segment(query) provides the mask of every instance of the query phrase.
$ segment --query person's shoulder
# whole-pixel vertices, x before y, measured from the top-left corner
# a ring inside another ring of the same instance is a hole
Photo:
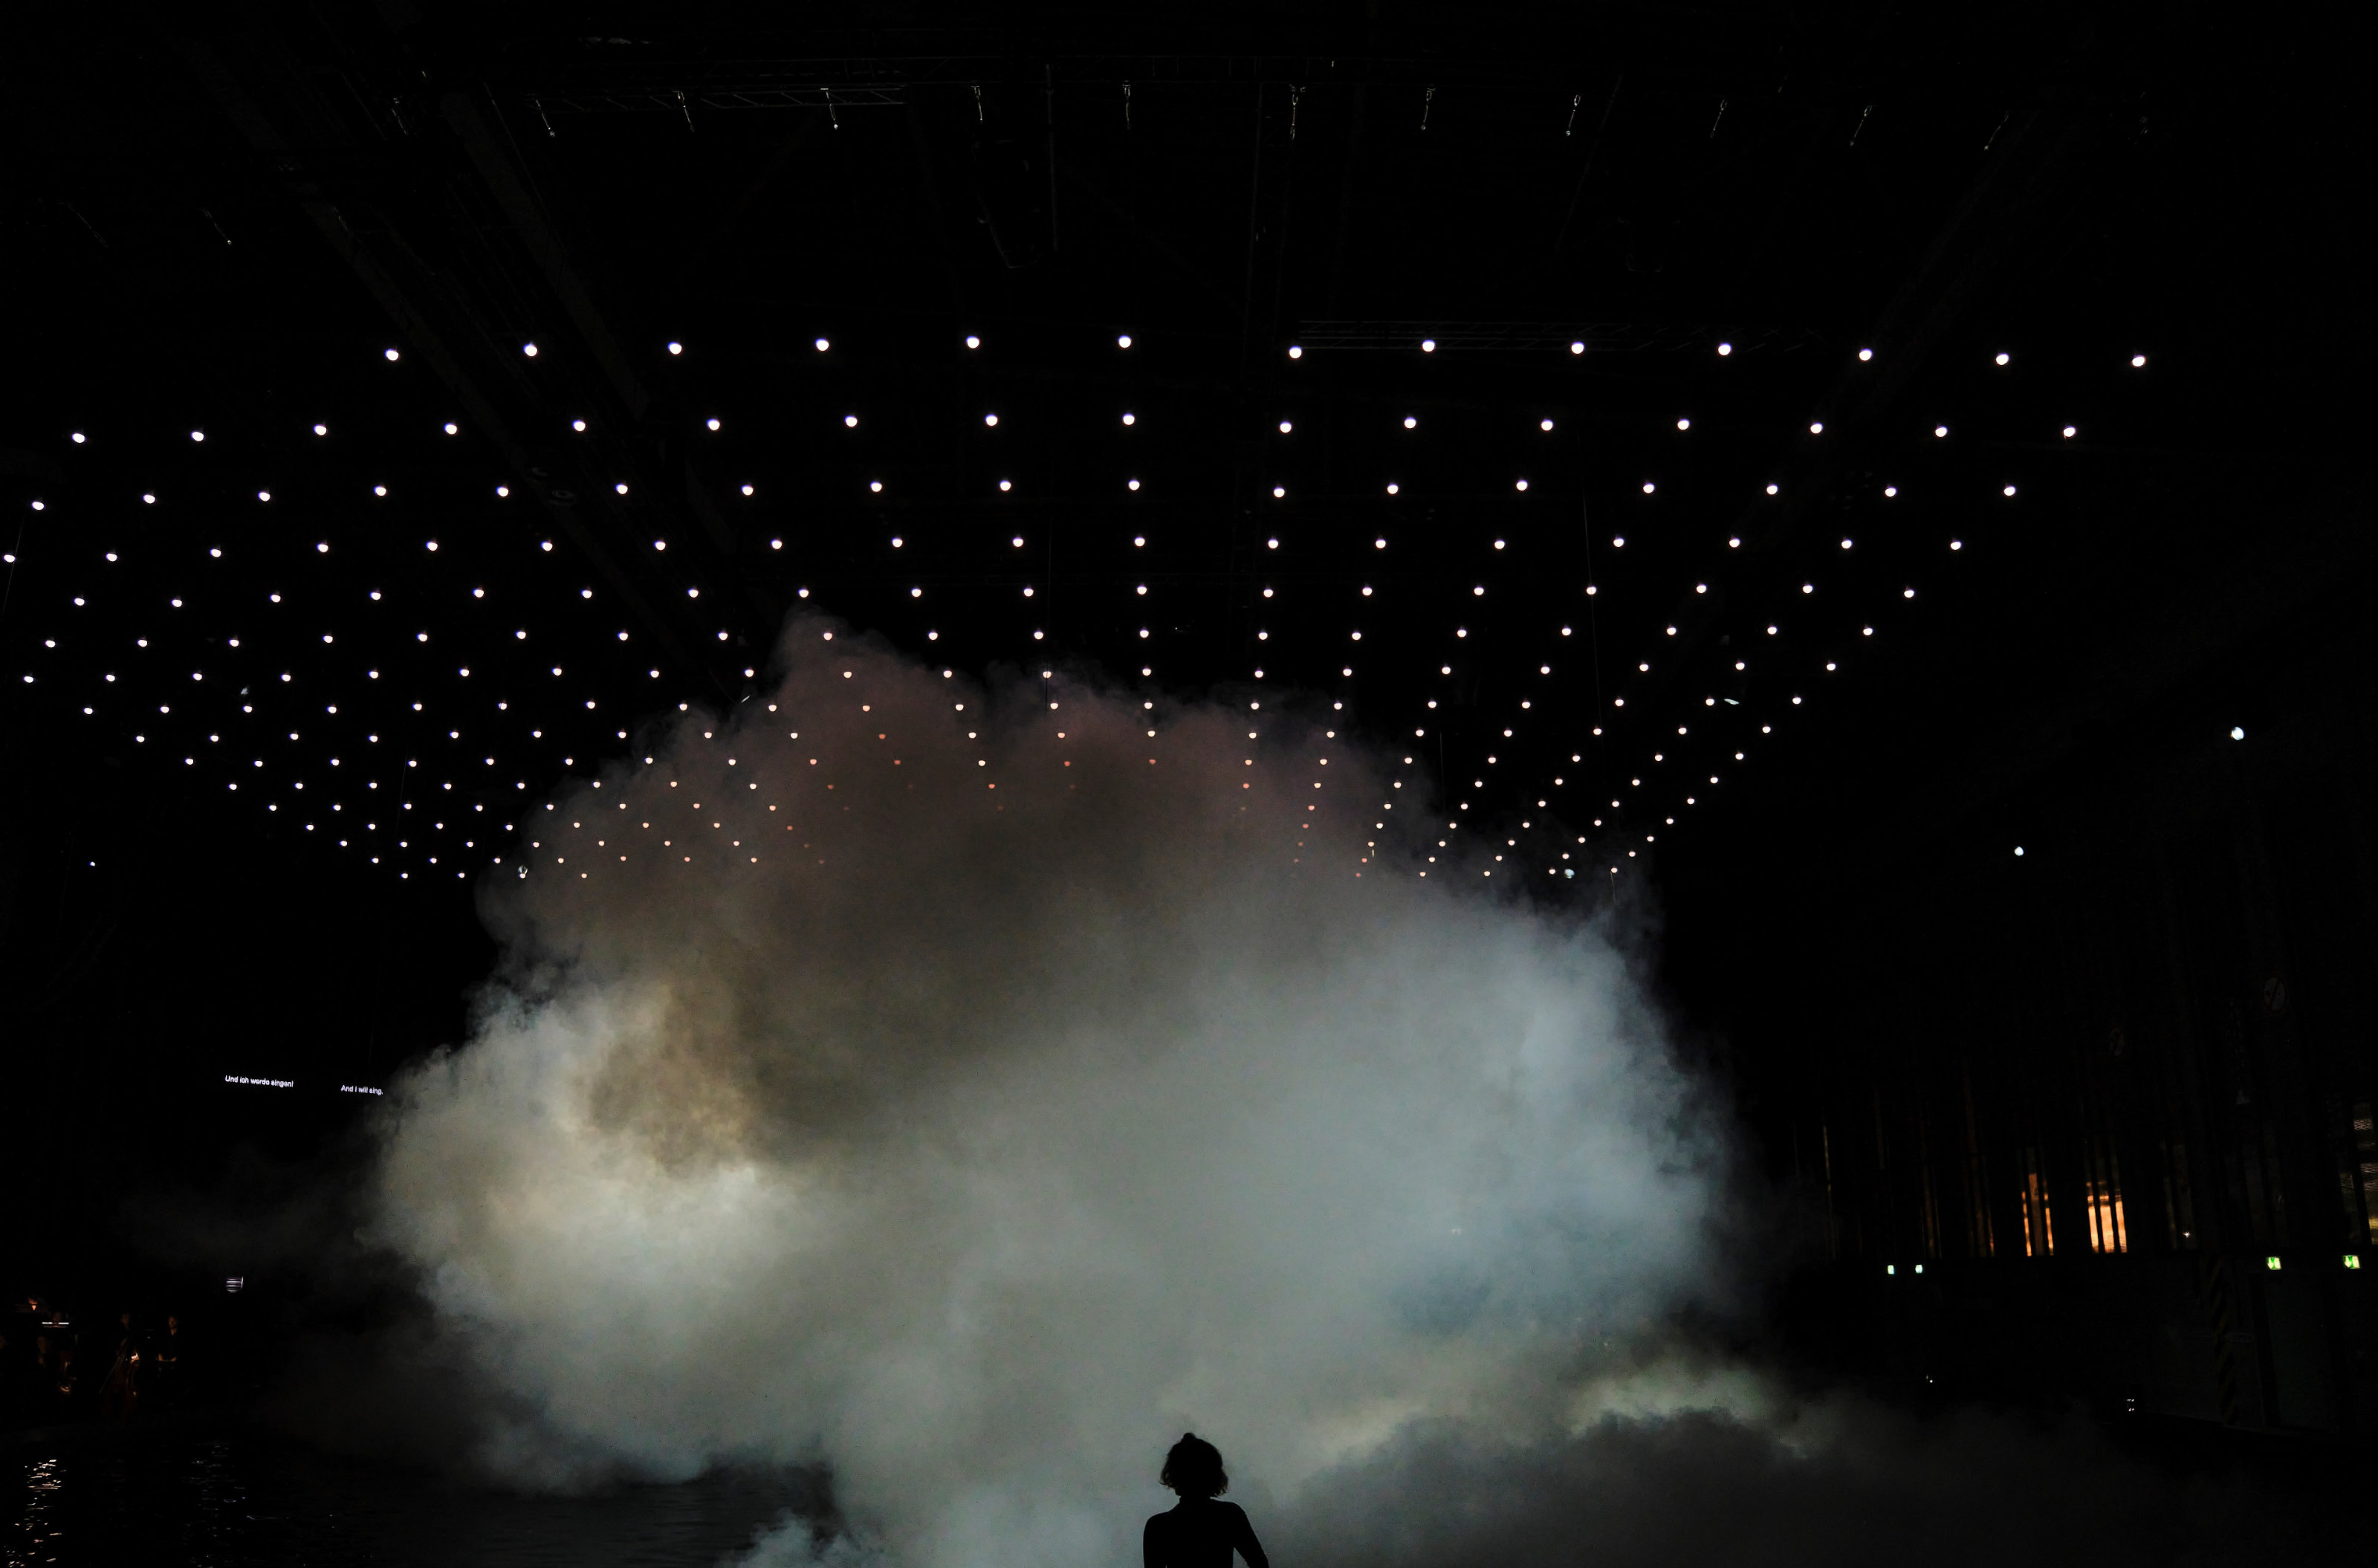
[[[1243,1509],[1237,1503],[1216,1498],[1213,1502],[1214,1508],[1227,1515],[1243,1521],[1246,1518]]]

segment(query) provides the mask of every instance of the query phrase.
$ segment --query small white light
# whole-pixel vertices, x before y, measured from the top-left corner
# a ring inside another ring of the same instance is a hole
[[[1945,425],[1936,425],[1933,433],[1936,437],[1944,437],[1950,433],[1948,428]]]
[[[1121,334],[1116,340],[1118,348],[1127,350],[1132,347],[1132,338],[1127,334]]]
[[[1272,493],[1275,499],[1284,498],[1285,493],[1284,486],[1274,486]]]
[[[1375,540],[1375,548],[1382,550],[1387,547],[1387,542],[1384,537]]]
[[[1898,493],[1897,487],[1893,485],[1885,485],[1882,494],[1887,498],[1894,498]]]
[[[823,337],[815,339],[813,345],[816,351],[822,353],[830,350],[830,341]]]
[[[400,353],[394,346],[383,350],[385,359],[391,363],[396,362],[400,359]]]
[[[1140,482],[1135,478],[1127,480],[1127,488],[1134,493],[1140,489]]]
[[[2234,741],[2242,741],[2245,737],[2245,732],[2242,726],[2233,726],[2230,732],[2230,738]]]
[[[1729,356],[1733,351],[1733,347],[1730,342],[1721,341],[1716,348],[1716,353],[1721,356]]]
[[[1911,587],[1903,590],[1903,597],[1906,599],[1913,599],[1916,595],[1916,591]]]
[[[1649,495],[1655,493],[1655,484],[1647,481],[1642,484],[1641,488],[1643,494]]]
[[[1951,540],[1949,548],[1953,552],[1961,551],[1962,547],[1962,542],[1958,540]]]
[[[1006,479],[1001,479],[998,485],[999,490],[1003,493],[1010,491],[1012,487],[1012,482]]]
[[[459,426],[454,422],[447,422],[442,426],[444,433],[450,436],[456,436],[459,432]]]
[[[1822,433],[1823,427],[1821,422],[1812,422],[1808,427],[1810,435],[1818,435]]]
[[[1279,423],[1279,432],[1284,435],[1291,433],[1293,427],[1291,421],[1283,420]]]
[[[259,490],[256,495],[259,502],[270,502],[271,498],[270,491]]]
[[[1574,355],[1581,355],[1585,351],[1586,346],[1582,341],[1572,341],[1569,346],[1569,352]]]
[[[2013,853],[2017,857],[2022,857],[2024,854],[2024,846],[2018,845],[2014,846]]]
[[[2008,485],[2002,488],[2002,496],[2012,497],[2017,494],[2017,487],[2012,485]]]
[[[1994,356],[1994,363],[2002,367],[2008,365],[2011,360],[2010,354],[2004,352],[2000,352]]]
[[[1841,542],[1841,548],[1845,551],[1850,550],[1853,546],[1853,541],[1849,538],[1844,537]]]
[[[683,351],[681,341],[671,341],[667,345],[667,352],[673,356],[681,354]]]
[[[883,483],[879,480],[870,481],[869,488],[871,493],[881,493],[883,487]]]
[[[86,436],[80,432],[73,432],[70,437],[72,442],[78,445],[86,443]],[[322,427],[318,425],[315,429],[318,435],[323,433]]]
[[[375,496],[380,497],[385,497],[388,493],[387,488],[384,485],[375,485],[372,489]]]
[[[1524,478],[1515,481],[1515,487],[1518,492],[1526,492],[1529,487],[1529,481]]]
[[[313,433],[318,437],[326,437],[328,433],[326,425],[317,423],[312,427]],[[78,443],[82,438],[78,434],[75,438]]]
[[[1399,494],[1399,485],[1390,482],[1386,486],[1386,493],[1391,497]]]
[[[980,345],[980,339],[978,335],[968,334],[964,340],[965,346],[969,350],[979,349]]]
[[[1011,541],[1013,546],[1019,548],[1023,547],[1025,541],[1022,536],[1014,536]]]
[[[1778,495],[1780,487],[1777,484],[1770,483],[1765,487],[1765,494],[1771,497]]]
[[[1291,345],[1288,350],[1288,356],[1292,360],[1302,359],[1303,351],[1300,346]]]
[[[1686,431],[1690,428],[1690,418],[1679,418],[1675,423],[1675,428],[1679,431]],[[1545,426],[1549,429],[1549,421]]]
[[[2134,354],[2130,362],[2132,368],[2144,368],[2147,358],[2143,354]]]
[[[1869,348],[1861,348],[1857,353],[1857,359],[1862,363],[1870,361],[1873,357],[1873,351]]]
[[[510,493],[508,485],[498,485],[495,489],[495,494],[500,498],[508,498]]]
[[[615,483],[615,492],[623,497],[629,493],[630,486],[624,482]]]
[[[571,422],[572,430],[579,433],[583,433],[587,428],[585,421],[582,418],[574,418]]]
[[[1124,425],[1129,426],[1135,425],[1135,416],[1133,413],[1125,412],[1122,416],[1122,422]]]
[[[748,483],[740,486],[740,493],[747,497],[753,496],[755,492],[755,487]]]
[[[1420,345],[1423,353],[1434,353],[1436,347],[1435,341],[1432,338],[1423,340]]]

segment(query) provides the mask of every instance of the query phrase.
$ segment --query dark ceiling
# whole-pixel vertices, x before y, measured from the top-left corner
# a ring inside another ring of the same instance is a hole
[[[184,1030],[210,1043],[159,1081],[321,1063],[316,1030],[367,981],[382,1022],[338,1071],[370,1077],[456,1028],[455,996],[486,962],[466,894],[515,855],[514,808],[634,750],[646,726],[757,691],[787,614],[815,611],[971,673],[1077,668],[1159,693],[1321,710],[1429,767],[1450,820],[1497,829],[1548,892],[1667,868],[1668,901],[1772,919],[1796,864],[1992,827],[2022,781],[1976,787],[1971,748],[1995,735],[2045,766],[2074,739],[2019,739],[2113,632],[2237,568],[2239,506],[2260,505],[2258,546],[2311,531],[2355,405],[2327,343],[2366,343],[2367,305],[2348,287],[2335,57],[2309,41],[2228,38],[2208,12],[1607,9],[1148,7],[987,24],[955,7],[862,6],[853,25],[791,29],[683,9],[261,6],[203,19],[87,8],[7,24],[10,340],[0,483],[13,513],[0,639],[15,818],[5,885],[21,1048],[54,1053],[97,1018],[123,1042]],[[225,1023],[261,989],[308,999],[271,1027]],[[1689,1001],[1740,1022],[1722,985]]]

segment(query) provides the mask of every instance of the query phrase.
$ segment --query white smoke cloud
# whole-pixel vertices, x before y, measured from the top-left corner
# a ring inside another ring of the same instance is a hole
[[[1679,1308],[1715,1299],[1724,1142],[1605,937],[1502,891],[1546,872],[1429,818],[1423,774],[1279,711],[1170,705],[1065,679],[987,691],[816,622],[789,629],[781,688],[720,720],[693,714],[632,766],[535,812],[528,873],[490,904],[511,962],[472,1040],[396,1088],[373,1185],[373,1236],[414,1267],[443,1345],[488,1394],[476,1462],[508,1480],[560,1485],[611,1472],[679,1478],[728,1459],[820,1464],[831,1471],[843,1546],[907,1565],[1091,1564],[1129,1554],[1163,1446],[1191,1427],[1222,1442],[1242,1499],[1287,1501],[1448,1425],[1513,1445],[1567,1437],[1592,1402],[1592,1375]]]

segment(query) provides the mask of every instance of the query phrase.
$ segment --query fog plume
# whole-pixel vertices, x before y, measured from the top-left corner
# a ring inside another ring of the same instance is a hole
[[[1449,1430],[1517,1451],[1569,1438],[1607,1371],[1675,1312],[1715,1297],[1724,1142],[1611,942],[1592,925],[1534,908],[1524,886],[1553,878],[1431,807],[1424,772],[1272,702],[1194,705],[1032,671],[986,688],[820,622],[787,630],[780,686],[718,716],[691,712],[625,766],[540,809],[488,904],[510,957],[472,1039],[395,1088],[374,1178],[371,1234],[414,1270],[445,1347],[486,1394],[474,1461],[495,1476],[538,1485],[617,1474],[676,1478],[725,1460],[815,1463],[831,1472],[840,1547],[914,1566],[1111,1563],[1134,1552],[1162,1447],[1192,1427],[1223,1443],[1243,1501],[1284,1508]]]

